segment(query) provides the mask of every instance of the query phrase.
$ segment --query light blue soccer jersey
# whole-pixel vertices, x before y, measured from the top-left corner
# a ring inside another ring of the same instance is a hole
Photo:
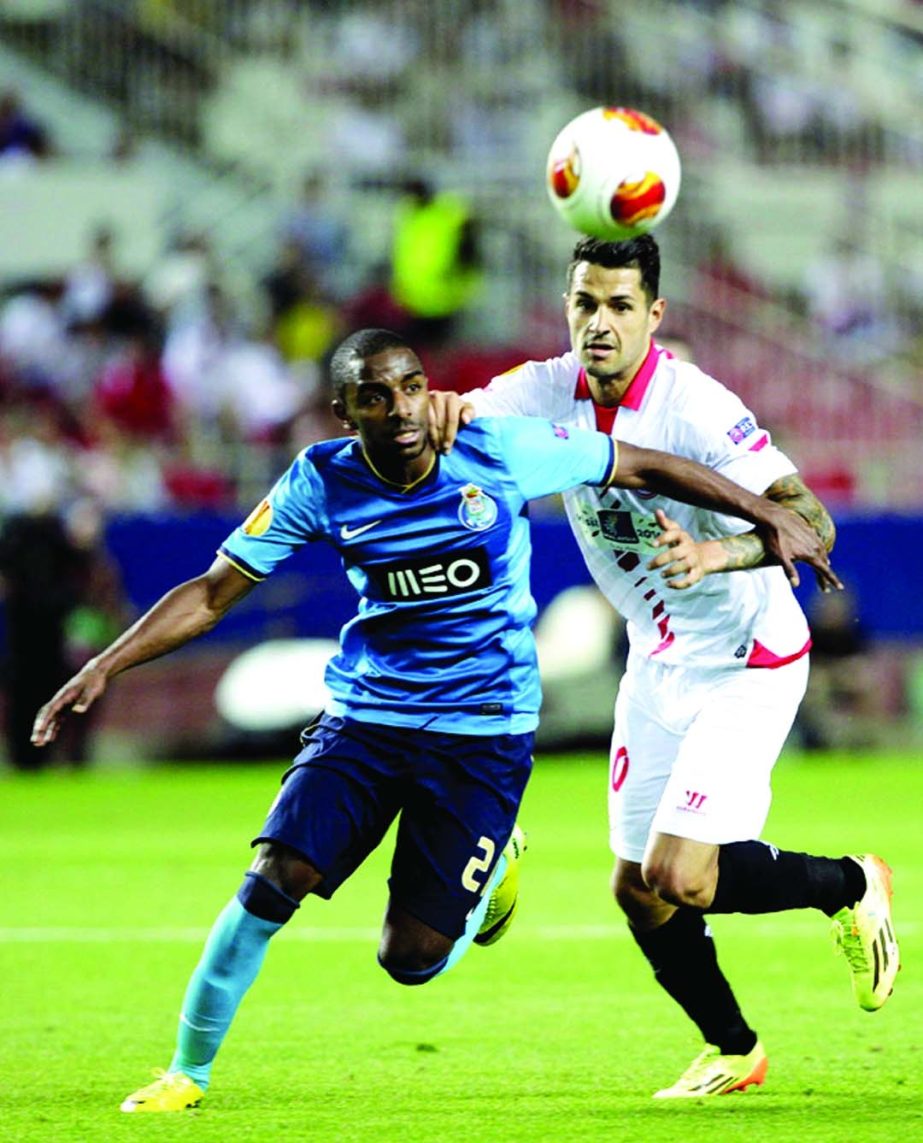
[[[339,653],[327,664],[328,712],[362,721],[466,734],[524,733],[536,728],[541,696],[532,626],[536,613],[529,582],[531,548],[526,502],[584,483],[605,484],[615,468],[615,443],[605,434],[561,427],[532,417],[481,418],[461,431],[451,454],[439,457],[431,473],[407,493],[382,481],[370,468],[356,439],[316,443],[301,452],[267,497],[221,546],[220,553],[247,577],[261,581],[296,550],[311,541],[325,541],[339,551],[346,574],[360,598],[357,615],[341,629]]]

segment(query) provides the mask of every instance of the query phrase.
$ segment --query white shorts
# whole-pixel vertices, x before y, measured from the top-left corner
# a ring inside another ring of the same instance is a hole
[[[651,834],[664,833],[716,845],[759,838],[771,805],[770,774],[792,725],[808,681],[808,655],[776,669],[703,669],[666,666],[644,657],[631,661],[620,685],[616,702],[609,775],[610,848],[624,860],[641,863]]]

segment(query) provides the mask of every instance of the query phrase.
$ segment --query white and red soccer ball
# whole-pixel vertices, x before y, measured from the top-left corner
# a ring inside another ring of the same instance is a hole
[[[559,132],[549,151],[546,176],[547,194],[558,213],[570,226],[581,233],[606,240],[617,240],[637,236],[660,224],[672,210],[678,196],[681,178],[680,158],[671,136],[658,122],[642,112],[625,107],[599,106],[576,116]]]

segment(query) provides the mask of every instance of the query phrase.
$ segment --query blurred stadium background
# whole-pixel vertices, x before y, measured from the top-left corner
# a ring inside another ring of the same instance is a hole
[[[34,695],[18,693],[14,606],[53,617],[64,665],[72,665],[179,579],[195,573],[300,446],[338,431],[326,410],[324,356],[356,324],[403,324],[419,338],[434,383],[464,390],[525,358],[561,351],[567,338],[559,302],[572,236],[551,214],[543,187],[545,151],[557,130],[576,112],[601,102],[639,107],[669,127],[685,162],[678,207],[662,228],[669,335],[748,400],[835,514],[840,533],[835,564],[851,590],[836,606],[805,584],[816,636],[814,683],[798,730],[801,746],[864,749],[923,740],[923,488],[918,476],[923,429],[923,119],[923,5],[915,0],[645,0],[252,0],[0,0],[0,558],[6,579],[7,705],[29,706]],[[333,560],[313,552],[253,595],[206,641],[120,679],[86,741],[64,745],[64,753],[98,762],[263,753],[303,717],[305,660],[286,658],[263,692],[235,657],[253,645],[303,639],[330,640],[352,607]],[[538,601],[547,700],[543,745],[605,743],[622,648],[620,626],[593,593],[555,501],[536,511],[534,588]],[[401,242],[411,212],[433,192],[464,288],[435,313],[423,312],[401,287],[420,250]]]

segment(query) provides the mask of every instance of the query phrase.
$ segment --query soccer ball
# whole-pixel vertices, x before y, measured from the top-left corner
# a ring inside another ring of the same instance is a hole
[[[679,154],[668,132],[650,116],[630,108],[601,105],[575,117],[557,134],[548,154],[546,181],[549,198],[560,216],[578,232],[605,240],[618,240],[641,235],[661,223],[673,209],[680,188],[681,168]]]

